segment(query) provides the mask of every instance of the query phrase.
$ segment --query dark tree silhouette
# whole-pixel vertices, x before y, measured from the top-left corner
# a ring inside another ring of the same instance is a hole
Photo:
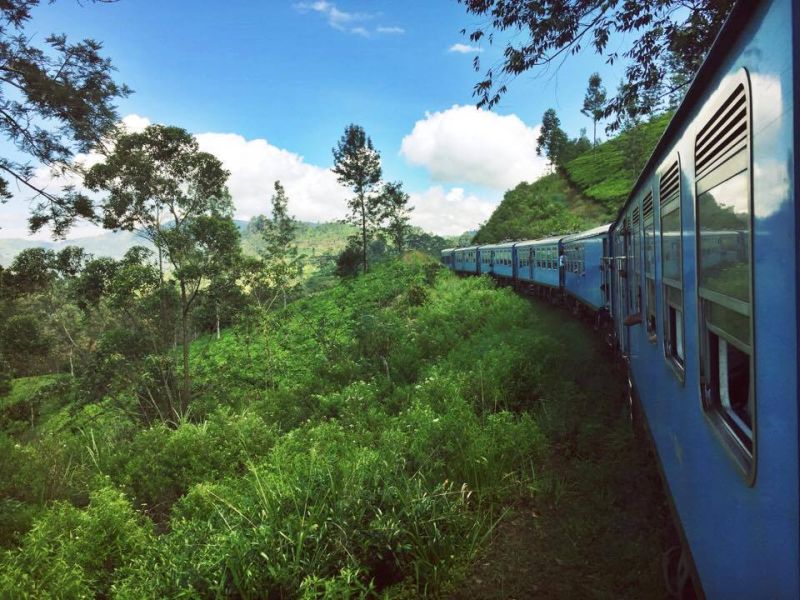
[[[685,78],[677,80],[670,76],[675,72],[695,73],[734,3],[734,0],[666,0],[633,2],[628,0],[458,0],[470,14],[489,19],[488,25],[482,25],[468,33],[471,41],[478,41],[485,37],[492,43],[496,31],[508,33],[501,67],[487,69],[482,80],[475,84],[473,92],[478,99],[478,106],[491,108],[499,102],[511,78],[523,73],[560,65],[564,59],[588,46],[610,63],[622,59],[627,61],[626,78],[628,84],[622,93],[609,100],[603,115],[614,117],[608,128],[615,130],[622,124],[620,118],[626,106],[633,106],[637,114],[649,114],[654,108],[650,102],[639,102],[643,97],[654,92],[663,99],[675,91],[669,88],[670,82],[685,86]],[[625,36],[633,42],[622,55],[610,49],[609,42],[616,36]],[[482,70],[477,56],[474,63],[476,71]]]
[[[602,85],[602,80],[599,74],[595,72],[590,77],[581,112],[593,120],[593,145],[597,145],[597,138],[596,131],[598,121],[603,118],[607,94],[605,89]]]
[[[410,230],[409,221],[412,208],[408,206],[409,195],[405,193],[400,182],[391,182],[384,185],[381,195],[382,215],[382,229],[392,242],[398,253],[402,254]]]
[[[554,167],[560,164],[562,155],[568,142],[568,138],[565,132],[561,128],[559,119],[554,109],[547,109],[543,116],[540,134],[537,140],[537,154],[546,156]]]
[[[347,220],[359,229],[360,239],[354,240],[361,252],[363,272],[368,271],[368,250],[369,242],[377,226],[381,215],[380,196],[375,190],[382,176],[380,155],[361,126],[350,124],[345,130],[337,145],[333,150],[334,162],[333,172],[337,175],[338,181],[352,190],[355,195],[347,201],[350,214]]]
[[[114,101],[131,93],[127,86],[116,84],[112,77],[113,68],[109,59],[101,56],[102,44],[89,38],[73,44],[63,35],[51,34],[43,38],[35,33],[26,31],[33,9],[40,4],[40,0],[7,0],[0,3],[0,133],[21,152],[33,159],[34,163],[4,157],[0,158],[0,201],[6,201],[11,195],[11,183],[15,182],[33,193],[38,201],[29,222],[32,231],[36,231],[49,223],[56,237],[62,237],[78,217],[92,217],[91,204],[85,196],[69,186],[60,193],[50,192],[34,181],[35,166],[43,165],[62,173],[75,170],[72,160],[77,152],[87,152],[101,143],[115,127],[118,118]]]

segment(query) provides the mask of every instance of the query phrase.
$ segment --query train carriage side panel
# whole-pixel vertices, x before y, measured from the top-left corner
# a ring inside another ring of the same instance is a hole
[[[565,237],[562,242],[567,261],[565,277],[565,291],[595,311],[607,306],[604,288],[603,269],[604,243],[608,238],[609,225],[605,225],[579,234]]]
[[[798,326],[796,175],[793,60],[793,1],[773,0],[738,4],[636,186],[613,229],[615,252],[627,258],[618,262],[628,276],[615,275],[621,312],[615,315],[630,362],[630,371],[706,595],[710,598],[800,598],[800,477],[798,459]],[[619,325],[628,315],[639,315],[638,324]]]
[[[558,260],[561,237],[552,237],[531,242],[530,246],[533,250],[534,254],[533,258],[534,266],[530,281],[537,285],[553,288],[559,288],[559,277]]]
[[[505,243],[503,244],[497,244],[481,246],[481,272],[500,278],[507,279],[512,279],[514,271],[512,262],[513,250],[513,243]]]

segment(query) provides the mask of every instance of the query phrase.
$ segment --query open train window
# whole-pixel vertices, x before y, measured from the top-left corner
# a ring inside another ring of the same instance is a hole
[[[754,338],[752,274],[752,200],[750,176],[750,109],[749,86],[746,73],[741,76],[698,132],[695,143],[696,183],[696,222],[701,388],[704,407],[725,444],[751,484],[754,478],[755,432]]]
[[[680,169],[679,160],[674,160],[661,175],[659,185],[661,232],[661,273],[663,301],[662,306],[665,357],[681,381],[683,381],[685,364],[683,282],[683,265],[681,211]]]

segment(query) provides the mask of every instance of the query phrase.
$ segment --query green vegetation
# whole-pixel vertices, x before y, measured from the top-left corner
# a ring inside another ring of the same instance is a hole
[[[669,122],[671,114],[664,114],[647,123],[637,126],[565,163],[557,172],[544,177],[533,183],[522,183],[506,193],[500,205],[475,236],[475,243],[493,243],[505,240],[535,239],[552,235],[576,232],[613,220],[630,192],[640,171]]]
[[[607,213],[595,203],[587,200],[571,186],[559,172],[543,177],[534,183],[522,183],[506,193],[501,203],[487,222],[483,225],[474,238],[475,242],[481,244],[510,240],[536,239],[565,232],[579,231],[600,223],[608,218]]]
[[[376,266],[370,273],[277,311],[255,313],[217,339],[207,336],[192,344],[192,405],[182,422],[163,422],[138,408],[137,393],[153,382],[148,370],[87,403],[82,376],[15,380],[10,404],[17,405],[50,388],[54,404],[45,412],[7,416],[0,439],[2,487],[1,537],[10,545],[0,563],[0,596],[7,597],[362,597],[379,593],[393,597],[438,596],[466,587],[470,564],[503,524],[533,509],[542,521],[530,539],[538,584],[556,596],[590,589],[601,596],[648,597],[659,594],[662,503],[647,454],[635,446],[617,399],[622,385],[603,357],[603,348],[580,323],[563,324],[563,315],[530,303],[485,278],[459,279],[428,259],[414,254]],[[589,569],[590,578],[576,584],[575,569]],[[547,558],[554,547],[558,563]]]
[[[564,167],[564,173],[568,179],[585,197],[598,203],[611,215],[619,209],[629,193],[646,161],[666,128],[671,118],[671,113],[666,113],[621,134],[567,163]]]

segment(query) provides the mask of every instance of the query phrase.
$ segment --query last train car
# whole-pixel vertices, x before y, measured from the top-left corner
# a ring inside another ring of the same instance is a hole
[[[456,249],[451,248],[441,250],[440,256],[440,260],[443,265],[452,270],[454,267],[455,255]]]
[[[616,329],[629,364],[630,380],[652,436],[682,534],[693,578],[685,583],[711,598],[800,598],[800,478],[798,470],[798,216],[796,196],[798,128],[793,108],[798,95],[798,3],[791,0],[738,2],[613,226]]]

